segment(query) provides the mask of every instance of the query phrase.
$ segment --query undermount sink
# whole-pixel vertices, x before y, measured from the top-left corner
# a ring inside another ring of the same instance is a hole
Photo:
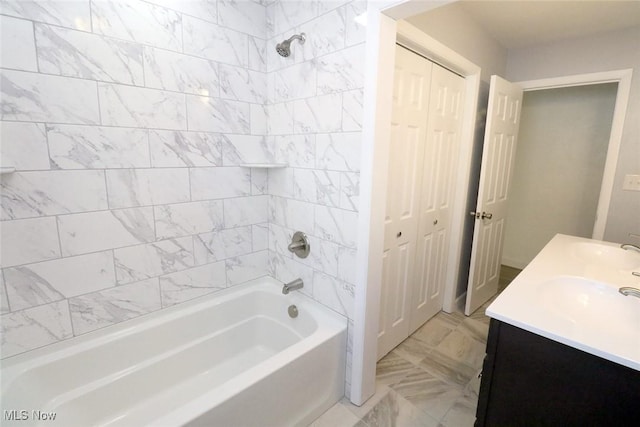
[[[580,277],[566,276],[557,276],[538,285],[541,308],[568,326],[575,325],[586,331],[601,330],[607,333],[610,337],[623,335],[636,329],[640,323],[640,299],[620,294],[617,287],[610,284],[606,284]]]
[[[640,254],[633,251],[621,249],[620,247],[611,246],[590,242],[576,242],[572,244],[573,254],[585,263],[596,264],[605,267],[622,270],[629,270],[640,269]]]

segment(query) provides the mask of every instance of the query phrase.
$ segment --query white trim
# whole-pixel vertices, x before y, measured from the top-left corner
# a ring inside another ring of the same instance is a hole
[[[455,294],[459,263],[459,257],[468,184],[480,79],[480,68],[404,21],[396,26],[396,20],[382,14],[389,5],[398,5],[402,9],[393,8],[393,15],[399,18],[438,7],[452,1],[426,2],[412,2],[411,7],[407,7],[406,2],[390,1],[383,3],[370,1],[368,5],[365,85],[363,115],[363,142],[360,181],[360,204],[358,230],[357,280],[355,300],[350,399],[356,405],[361,405],[375,393],[375,376],[381,281],[382,272],[380,258],[383,252],[383,238],[390,130],[396,33],[404,43],[410,43],[413,49],[430,57],[455,72],[465,77],[466,83],[465,108],[455,202],[452,228],[455,234],[452,238],[451,253],[457,253],[449,261],[445,294],[444,308],[449,311],[455,310]]]
[[[632,69],[624,69],[610,71],[526,81],[516,83],[526,91],[543,90],[548,89],[617,82],[618,86],[607,152],[596,215],[592,236],[592,239],[603,240],[613,191],[615,176],[619,154],[631,85]]]

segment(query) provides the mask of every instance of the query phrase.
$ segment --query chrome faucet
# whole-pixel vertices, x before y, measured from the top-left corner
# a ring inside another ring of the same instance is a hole
[[[632,287],[621,287],[618,292],[625,296],[632,296],[640,298],[640,289]]]
[[[640,247],[636,245],[627,243],[628,244],[622,244],[620,247],[625,250],[631,249],[632,250],[636,250],[634,251],[640,252]]]
[[[303,288],[303,283],[302,279],[298,278],[288,283],[284,284],[282,291],[283,294],[287,295],[290,291],[299,289]]]

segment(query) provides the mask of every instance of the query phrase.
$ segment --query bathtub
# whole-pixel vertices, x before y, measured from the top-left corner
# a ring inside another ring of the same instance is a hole
[[[248,283],[46,347],[2,360],[2,426],[46,426],[273,426],[307,425],[338,401],[344,394],[347,320],[296,291],[283,296],[281,283],[271,278],[264,277]],[[288,316],[288,306],[297,305],[299,315],[295,319]]]

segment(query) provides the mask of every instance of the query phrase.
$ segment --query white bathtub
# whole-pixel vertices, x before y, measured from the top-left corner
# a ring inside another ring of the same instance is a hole
[[[282,283],[266,277],[221,292],[40,349],[2,360],[2,426],[87,426],[178,426],[272,426],[307,425],[343,396],[346,348],[346,319],[323,307],[298,292],[282,295]],[[298,307],[299,317],[290,319],[287,310],[292,303]]]

